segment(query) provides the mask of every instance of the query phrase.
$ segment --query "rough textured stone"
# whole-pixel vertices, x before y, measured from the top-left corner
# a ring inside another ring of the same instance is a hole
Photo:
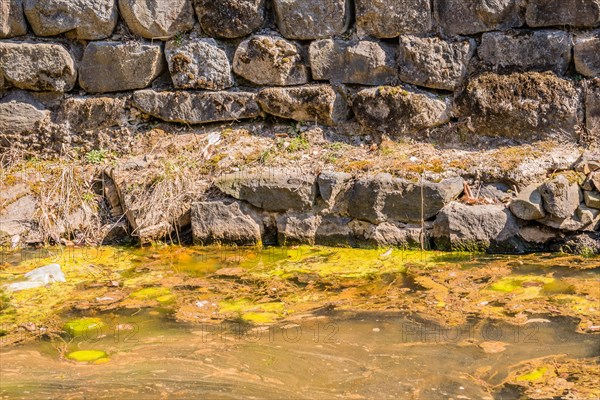
[[[352,108],[359,123],[366,129],[391,135],[410,135],[425,129],[441,125],[450,120],[449,102],[430,95],[407,91],[400,87],[382,87],[366,89],[359,92],[352,101]]]
[[[584,201],[587,207],[591,208],[600,209],[600,192],[596,191],[584,191]]]
[[[460,85],[467,72],[467,67],[476,47],[475,40],[466,40],[453,42],[434,37],[420,37],[407,35],[400,37],[399,63],[400,79],[408,83],[438,89],[454,91]]]
[[[371,40],[361,40],[345,41],[330,39],[326,39],[312,42],[309,48],[310,65],[313,79],[352,84],[375,85],[382,85],[394,83],[397,79],[396,58],[396,52],[395,48],[387,44]]]
[[[563,175],[559,175],[549,181],[540,185],[539,190],[544,202],[544,209],[554,217],[563,218],[567,218],[572,216],[578,207],[582,199],[580,189],[576,181],[570,182],[568,178]]]
[[[0,89],[11,87],[34,91],[46,91],[65,92],[73,89],[77,76],[77,72],[73,58],[63,46],[54,44],[41,44],[6,42],[0,42]]]
[[[382,38],[390,38],[395,37],[401,34],[416,34],[428,32],[431,28],[432,24],[431,5],[429,0],[355,0],[356,8],[356,16],[357,30],[360,35],[367,35]]]
[[[528,0],[526,15],[527,24],[531,27],[560,26],[568,25],[578,27],[593,27],[600,23],[600,0]]]
[[[348,27],[350,19],[350,10],[351,4],[349,0],[274,0],[273,4],[279,31],[285,37],[289,39],[295,39],[308,40],[325,38],[330,36],[343,34]]]
[[[258,117],[260,113],[260,109],[255,99],[255,94],[246,92],[202,92],[198,93],[179,91],[181,92],[158,92],[151,90],[145,90],[134,93],[133,99],[134,105],[144,112],[165,121],[192,124],[197,124],[221,121],[230,121]]]
[[[230,38],[234,38],[246,36],[258,29],[264,24],[265,18],[265,0],[222,0],[218,1],[210,0],[194,0],[195,10],[203,30],[210,35],[215,37]]]
[[[600,229],[600,210],[592,208],[590,208],[583,204],[581,204],[576,209],[573,215],[566,218],[561,218],[549,215],[542,219],[538,220],[538,222],[550,227],[561,230],[574,232],[575,231],[594,231]]]
[[[333,206],[337,197],[352,178],[351,174],[343,172],[322,172],[317,179],[319,190],[319,194],[328,206]]]
[[[31,194],[27,188],[20,185],[17,185],[0,191],[0,204],[4,205],[0,211],[0,238],[5,235],[12,237],[15,235],[26,236],[30,230],[34,229],[35,213],[38,207],[38,202],[33,194]]]
[[[524,22],[524,13],[523,2],[519,0],[490,0],[486,1],[476,0],[435,0],[434,8],[436,21],[448,35],[469,35],[487,31],[502,30],[523,26]]]
[[[38,124],[46,118],[49,114],[49,112],[38,105],[26,102],[15,101],[4,102],[0,102],[0,136],[3,136],[7,134],[19,134],[29,132],[35,130]],[[11,145],[9,143],[3,144],[4,145]]]
[[[564,241],[553,248],[552,251],[556,251],[574,254],[580,254],[588,256],[592,254],[600,255],[600,232],[590,232],[588,233],[580,233],[569,236]]]
[[[520,227],[519,231],[519,235],[527,242],[537,244],[545,244],[553,240],[559,239],[561,236],[561,232],[544,226],[536,225],[526,225]]]
[[[581,74],[588,77],[596,77],[600,75],[600,31],[598,31],[593,35],[577,35],[574,44],[574,58],[576,70]]]
[[[150,39],[169,39],[175,35],[189,31],[193,28],[194,22],[194,13],[191,0],[118,0],[120,12],[128,27],[131,32],[142,37]]]
[[[256,35],[242,42],[238,47],[234,56],[233,67],[234,72],[253,83],[260,85],[271,85],[280,86],[304,84],[308,82],[308,72],[304,62],[304,58],[302,50],[297,44],[278,37],[263,35]]]
[[[350,224],[352,220],[351,218],[328,215],[323,217],[320,222],[315,233],[315,240],[316,244],[326,246],[338,246],[355,245],[355,239],[353,236],[353,232]]]
[[[361,238],[368,244],[378,246],[418,247],[420,246],[421,235],[422,231],[419,226],[411,225],[395,222],[385,222],[376,225],[363,221],[354,220],[350,224],[354,237]]]
[[[508,209],[501,205],[479,205],[471,206],[460,203],[453,202],[440,211],[433,225],[433,237],[437,248],[443,250],[479,251],[484,250],[499,252],[521,252],[521,244],[518,236],[519,228],[515,218]]]
[[[600,148],[600,77],[586,82],[585,97],[585,116],[587,135],[589,135],[589,140],[596,148]]]
[[[321,221],[321,217],[310,213],[288,213],[280,215],[277,219],[277,225],[278,243],[280,246],[298,244],[315,244],[315,237],[317,229]]]
[[[82,40],[94,40],[103,39],[111,35],[117,23],[118,17],[118,10],[114,0],[24,0],[24,10],[28,20],[36,36],[52,36],[67,33],[74,38]]]
[[[600,191],[600,171],[597,171],[590,174],[590,179],[596,190]]]
[[[523,220],[536,220],[544,217],[546,213],[543,207],[541,194],[538,190],[538,184],[534,184],[529,186],[528,186],[521,191],[516,198],[511,201],[510,208],[514,215]]]
[[[200,89],[221,90],[233,86],[233,80],[230,63],[224,50],[218,46],[217,42],[212,39],[197,39],[199,40],[171,41],[167,42],[165,48],[165,53],[174,86],[180,89]]]
[[[571,81],[561,79],[550,73],[532,73],[517,73],[509,75],[484,74],[470,81],[456,102],[459,114],[470,117],[470,122],[475,133],[493,136],[503,136],[531,140],[535,138],[554,137],[573,140],[577,137],[577,133],[582,116],[582,110],[579,91]]]
[[[111,42],[92,42],[86,47],[79,71],[79,82],[81,87],[89,93],[101,93],[141,89],[150,85],[165,69],[162,49],[159,44],[144,44],[132,42],[127,43]]]
[[[212,201],[210,202],[201,202],[193,204],[191,212],[192,231],[194,243],[203,245],[216,243],[223,244],[254,245],[261,242],[261,229],[256,217],[242,204],[235,202]]]
[[[478,54],[483,63],[495,71],[519,71],[523,72],[530,71],[553,71],[560,74],[565,73],[569,66],[571,59],[572,36],[568,33],[561,31],[541,30],[543,31],[527,31],[509,34],[500,32],[484,33],[478,50]]]
[[[299,170],[285,170],[263,170],[237,173],[225,175],[216,180],[216,186],[223,192],[240,200],[244,200],[257,207],[267,211],[307,210],[313,206],[317,195],[316,177]]]
[[[114,97],[74,97],[66,99],[61,105],[58,115],[58,122],[76,132],[92,131],[100,129],[127,125],[129,117],[127,110],[128,96]]]
[[[459,178],[450,179],[435,183],[424,181],[422,189],[424,198],[421,198],[421,184],[413,183],[402,179],[394,178],[390,175],[381,173],[373,177],[362,178],[355,183],[349,194],[349,215],[357,219],[364,220],[374,223],[378,223],[386,221],[397,221],[407,223],[430,219],[438,213],[444,206],[457,197],[463,190],[463,180]]]
[[[348,108],[345,99],[329,85],[310,85],[306,86],[287,88],[267,88],[260,91],[258,95],[257,99],[263,110],[270,114],[284,118],[291,119],[298,121],[317,123],[331,126],[336,124],[345,120],[348,114]]]
[[[27,26],[23,10],[23,0],[11,0],[9,1],[4,1],[0,2],[0,39],[24,35],[27,33]]]

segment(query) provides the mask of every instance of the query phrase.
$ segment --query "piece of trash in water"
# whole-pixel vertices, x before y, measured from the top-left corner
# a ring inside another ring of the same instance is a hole
[[[7,286],[8,291],[17,291],[29,289],[47,285],[56,282],[67,282],[59,264],[50,264],[45,266],[35,269],[25,274],[26,281],[13,283]]]
[[[382,257],[386,257],[391,255],[393,251],[393,248],[391,248],[386,251],[386,252],[381,254],[380,256]]]

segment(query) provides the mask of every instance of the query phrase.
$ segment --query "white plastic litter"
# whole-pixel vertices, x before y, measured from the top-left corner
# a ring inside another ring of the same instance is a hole
[[[26,281],[13,283],[6,288],[10,291],[17,291],[34,288],[47,285],[56,282],[67,282],[59,264],[50,264],[45,266],[35,269],[25,274]]]

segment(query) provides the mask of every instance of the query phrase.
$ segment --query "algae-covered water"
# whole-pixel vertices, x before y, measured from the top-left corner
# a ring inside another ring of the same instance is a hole
[[[90,249],[55,248],[1,253],[0,286],[23,280],[23,273],[52,262],[60,264],[67,281],[18,292],[2,291],[0,309],[0,396],[4,398],[270,398],[274,399],[377,398],[438,399],[600,398],[600,259],[562,255],[497,256],[377,249],[337,249],[317,247],[271,248],[212,248],[156,246],[140,249],[105,247]]]

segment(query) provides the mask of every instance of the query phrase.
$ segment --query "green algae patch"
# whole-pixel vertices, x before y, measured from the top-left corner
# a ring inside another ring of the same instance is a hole
[[[96,363],[96,362],[101,363],[108,361],[107,355],[104,351],[94,350],[82,350],[78,351],[72,352],[67,355],[68,359],[79,362]],[[100,361],[105,359],[107,361]]]
[[[71,336],[76,337],[86,336],[92,332],[92,336],[96,337],[101,330],[106,326],[101,319],[97,318],[82,318],[70,321],[69,321],[64,325],[63,330]]]
[[[149,288],[144,288],[135,292],[130,295],[131,298],[142,300],[150,300],[163,298],[172,294],[168,288],[160,287],[147,287]]]
[[[516,378],[516,381],[520,382],[524,381],[531,382],[536,381],[542,379],[548,370],[548,368],[546,367],[540,367],[528,373],[524,374],[521,375]]]
[[[488,287],[493,291],[509,293],[521,293],[531,288],[535,288],[534,292],[539,292],[544,285],[550,285],[556,282],[554,278],[527,275],[523,276],[511,276],[503,278]]]
[[[289,312],[282,302],[278,302],[256,303],[247,298],[219,302],[219,308],[220,312],[229,317],[243,320],[251,323],[260,324],[273,323],[282,318]]]

